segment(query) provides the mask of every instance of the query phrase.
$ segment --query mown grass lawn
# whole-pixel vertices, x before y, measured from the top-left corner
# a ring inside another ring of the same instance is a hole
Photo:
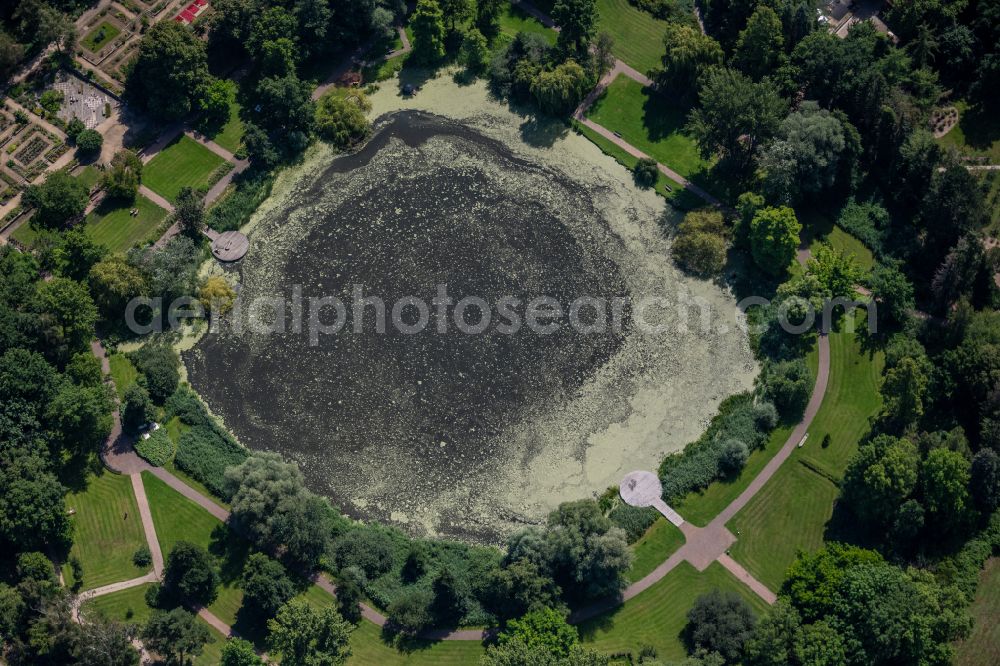
[[[738,537],[731,549],[731,555],[771,590],[777,592],[784,578],[787,568],[794,560],[798,551],[812,552],[823,546],[825,526],[832,515],[834,501],[838,495],[838,488],[829,480],[802,464],[800,460],[790,458],[754,498],[727,526]]]
[[[367,666],[375,664],[379,666],[467,666],[477,664],[485,650],[479,641],[440,641],[436,642],[416,641],[408,642],[404,651],[382,640],[382,629],[367,620],[362,620],[356,629],[352,632],[350,643],[352,653],[347,663],[351,666]],[[335,600],[331,595],[314,584],[299,596],[313,607],[320,608],[333,604]]]
[[[250,552],[250,544],[201,507],[175,491],[149,472],[142,472],[143,481],[151,508],[151,512],[159,543],[165,559],[178,541],[187,541],[203,547],[215,556],[219,563],[222,582],[216,600],[208,607],[211,612],[228,624],[235,625],[243,594],[239,587],[243,566]]]
[[[967,103],[962,99],[954,103],[960,114],[959,121],[947,134],[937,140],[941,145],[947,147],[954,147],[966,155],[978,157],[988,157],[991,164],[1000,164],[1000,119],[993,116],[988,116],[978,109],[970,109]]]
[[[144,584],[139,586],[116,592],[91,599],[84,603],[82,607],[83,614],[88,617],[99,616],[111,620],[126,622],[142,625],[148,620],[153,611],[145,602],[145,593],[151,584]]]
[[[214,142],[232,153],[236,153],[242,142],[244,130],[243,124],[240,118],[239,114],[241,107],[238,102],[234,101],[230,104],[229,113],[229,119],[212,138]]]
[[[682,660],[688,655],[681,639],[681,633],[687,623],[687,613],[698,596],[715,589],[735,592],[745,599],[759,615],[765,611],[766,604],[718,563],[714,562],[702,572],[698,571],[685,560],[661,580],[614,611],[579,625],[582,640],[586,646],[608,654],[626,652],[637,655],[642,646],[649,645],[657,649],[659,660]]]
[[[690,210],[704,206],[705,202],[699,197],[690,192],[661,172],[659,172],[657,182],[654,188],[658,193],[666,198],[673,206],[682,210]],[[601,135],[577,121],[573,121],[574,128],[598,147],[606,154],[613,158],[629,171],[633,171],[639,159],[631,155]]]
[[[134,203],[106,200],[86,217],[85,230],[95,243],[105,246],[112,252],[124,252],[135,245],[154,241],[158,237],[160,224],[166,216],[167,212],[142,195],[138,195]],[[133,217],[129,212],[134,208],[138,210],[138,215]]]
[[[633,565],[626,574],[626,578],[631,582],[636,582],[650,573],[685,543],[684,535],[678,528],[664,518],[659,518],[636,543],[632,545],[634,556]]]
[[[74,177],[85,185],[88,189],[92,189],[96,185],[100,179],[101,173],[97,168],[92,165],[87,165],[78,173]]]
[[[812,551],[822,546],[826,530],[839,489],[834,481],[839,481],[860,440],[869,429],[869,419],[879,411],[881,403],[878,389],[883,360],[881,354],[870,354],[863,350],[857,335],[841,330],[830,334],[831,360],[830,378],[824,400],[808,432],[807,442],[801,449],[797,449],[759,493],[729,522],[728,527],[739,538],[732,548],[732,556],[774,591],[779,587],[788,566],[793,562],[798,551]],[[826,434],[832,436],[828,448],[821,447]]]
[[[826,242],[836,250],[844,252],[854,257],[860,267],[869,272],[875,266],[875,259],[872,251],[858,239],[840,227],[835,224],[834,218],[827,210],[823,210],[812,207],[803,207],[796,210],[796,214],[803,227],[801,235],[802,240],[814,253],[819,242]]]
[[[30,224],[30,220],[24,222],[9,236],[14,240],[28,248],[33,248],[40,237],[44,236],[51,236],[54,240],[57,235],[52,232],[36,228]]]
[[[147,622],[154,611],[145,603],[145,595],[150,583],[88,600],[82,607],[83,615],[91,617],[97,616],[112,620],[139,625],[141,627]],[[209,629],[213,642],[206,645],[201,655],[194,659],[193,663],[197,666],[217,666],[221,661],[221,650],[226,640],[224,636],[199,619]]]
[[[618,134],[628,143],[687,178],[708,167],[709,163],[702,158],[693,139],[684,132],[687,109],[672,104],[669,100],[625,76],[618,76],[587,112],[589,119]]]
[[[86,489],[68,494],[66,501],[67,507],[75,512],[72,517],[73,533],[73,545],[69,556],[79,558],[83,571],[82,590],[92,589],[111,583],[132,579],[147,573],[149,568],[140,569],[132,564],[132,555],[146,542],[136,501],[129,476],[104,471],[98,476],[88,476]],[[62,567],[67,586],[72,586],[74,581],[71,567],[67,563]]]
[[[741,494],[784,444],[794,428],[794,424],[782,424],[772,432],[763,448],[754,450],[750,455],[740,474],[729,480],[714,482],[702,491],[691,493],[672,505],[686,520],[698,526],[703,527],[713,520],[720,512]],[[815,378],[818,366],[818,349],[814,346],[805,359]]]
[[[182,135],[165,148],[143,167],[143,184],[173,203],[182,187],[202,188],[208,186],[210,178],[214,171],[225,162],[222,158],[186,135]]]
[[[974,622],[971,634],[964,640],[957,643],[955,657],[952,663],[956,666],[992,666],[1000,662],[1000,623],[996,622],[1000,614],[1000,558],[994,557],[987,561],[981,574],[975,598],[970,609]]]
[[[597,33],[606,32],[613,38],[613,53],[623,61],[646,75],[662,66],[661,59],[665,51],[664,39],[667,23],[635,7],[626,0],[597,0],[598,12]]]
[[[139,375],[138,371],[128,358],[124,354],[114,353],[109,355],[110,374],[115,384],[119,399],[123,398],[126,390],[137,381]]]
[[[98,52],[105,46],[113,41],[121,32],[117,26],[108,21],[103,21],[86,35],[81,41],[82,45],[92,52]]]
[[[542,23],[519,8],[510,4],[506,4],[500,16],[500,26],[501,32],[513,37],[519,32],[539,34],[551,44],[556,44],[557,34],[553,29],[545,27]]]

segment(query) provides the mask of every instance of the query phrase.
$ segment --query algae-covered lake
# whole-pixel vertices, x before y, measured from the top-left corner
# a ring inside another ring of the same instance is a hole
[[[184,356],[190,382],[247,447],[279,451],[299,463],[310,485],[355,517],[392,520],[416,532],[495,543],[522,524],[538,522],[560,501],[598,494],[633,468],[654,468],[661,456],[695,438],[722,398],[750,386],[756,370],[730,294],[717,286],[678,274],[671,261],[665,229],[675,221],[660,199],[633,186],[626,172],[582,138],[554,127],[526,128],[524,119],[490,100],[484,89],[440,79],[428,82],[414,101],[403,101],[388,87],[375,95],[376,129],[372,139],[355,154],[337,157],[318,149],[303,165],[287,172],[250,226],[251,250],[238,267],[239,305],[218,333],[206,335]],[[707,328],[694,315],[681,327],[685,306],[635,310],[640,299],[653,295],[672,303],[696,300],[710,314]],[[640,318],[663,326],[654,334],[639,326]],[[385,330],[378,325],[382,311],[364,296],[384,303]]]

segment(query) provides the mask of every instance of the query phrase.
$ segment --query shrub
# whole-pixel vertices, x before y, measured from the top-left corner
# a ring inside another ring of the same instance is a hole
[[[689,445],[681,452],[667,456],[660,465],[659,472],[664,489],[663,496],[667,502],[675,501],[687,493],[705,488],[713,481],[739,472],[746,460],[743,450],[732,442],[741,443],[748,454],[750,450],[763,446],[777,421],[775,406],[769,403],[755,403],[753,394],[743,393],[727,398],[720,406],[719,411],[699,440]]]
[[[656,185],[659,175],[659,170],[657,162],[651,158],[642,158],[637,163],[633,171],[633,177],[636,184],[644,188],[650,188]]]
[[[163,428],[161,428],[150,433],[149,438],[139,438],[135,445],[135,449],[140,456],[152,465],[161,467],[171,460],[174,453],[174,447],[173,443]]]
[[[177,467],[203,484],[213,493],[224,499],[230,498],[225,486],[224,474],[226,467],[242,464],[249,456],[249,452],[241,446],[219,427],[213,423],[209,425],[199,425],[193,427],[182,435],[179,440],[175,460]]]
[[[433,594],[430,590],[422,588],[412,588],[405,593],[399,596],[390,606],[388,610],[388,619],[391,624],[402,632],[414,634],[426,629],[433,623],[434,617],[430,609],[434,599]]]
[[[181,386],[164,402],[165,420],[177,417],[185,423],[192,426],[209,424],[210,420],[207,411],[196,393],[186,386]]]
[[[709,209],[690,211],[678,227],[678,232],[673,244],[672,253],[676,261],[684,269],[697,275],[708,276],[720,274],[725,265],[728,243],[723,217],[720,211]]]
[[[659,515],[655,509],[648,507],[635,507],[625,504],[619,504],[609,514],[610,520],[618,527],[625,531],[629,544],[633,543],[642,537],[645,532],[653,525]]]
[[[146,544],[138,548],[134,553],[132,559],[134,565],[139,568],[142,569],[149,567],[152,563],[152,559],[150,550]]]
[[[838,226],[857,238],[876,255],[882,255],[884,237],[890,223],[888,212],[880,205],[872,202],[858,203],[850,201],[841,211],[837,221]]]
[[[338,569],[344,569],[350,566],[359,567],[369,579],[373,579],[387,572],[393,567],[394,557],[394,546],[392,537],[383,529],[377,526],[362,526],[347,532],[337,539],[333,546],[333,557]]]
[[[722,474],[726,476],[734,476],[741,471],[747,460],[749,455],[749,451],[746,444],[738,440],[729,440],[724,443],[720,449],[719,464],[719,469]]]
[[[64,95],[61,91],[54,89],[50,89],[41,94],[39,101],[40,105],[49,113],[53,114],[57,113],[64,99]]]

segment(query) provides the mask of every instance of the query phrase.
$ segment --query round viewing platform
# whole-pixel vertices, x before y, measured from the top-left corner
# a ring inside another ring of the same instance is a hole
[[[211,244],[211,249],[213,256],[220,261],[225,262],[232,262],[237,261],[243,258],[249,249],[249,240],[245,235],[237,231],[227,231],[219,235]]]

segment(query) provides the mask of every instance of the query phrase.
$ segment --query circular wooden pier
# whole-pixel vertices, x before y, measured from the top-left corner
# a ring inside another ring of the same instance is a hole
[[[249,240],[245,235],[237,231],[228,231],[222,233],[212,242],[211,247],[212,254],[220,261],[225,262],[232,262],[237,261],[243,258],[249,249]]]

